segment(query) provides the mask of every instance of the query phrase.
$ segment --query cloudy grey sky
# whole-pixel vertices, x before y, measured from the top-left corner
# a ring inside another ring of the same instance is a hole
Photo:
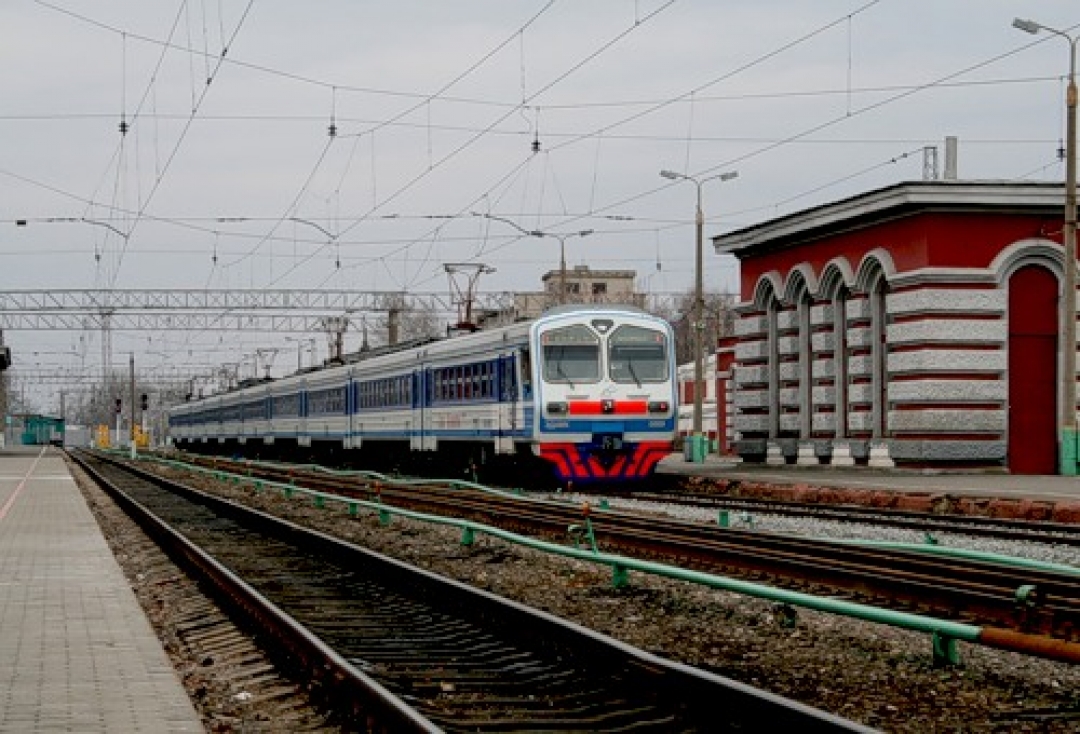
[[[0,9],[0,290],[76,288],[329,288],[447,291],[445,262],[481,262],[498,269],[479,283],[484,291],[533,290],[558,262],[558,240],[524,237],[502,217],[527,230],[596,232],[566,241],[568,263],[636,269],[643,291],[682,292],[693,283],[694,186],[659,178],[661,168],[702,176],[737,169],[738,179],[704,186],[707,236],[892,183],[923,177],[923,148],[959,137],[961,178],[1060,180],[1068,47],[1061,38],[1028,35],[1010,27],[1017,14],[1071,32],[1080,22],[1080,6],[1068,0],[914,0],[844,0],[740,2],[713,0],[409,0],[381,1],[155,0],[6,0]],[[206,352],[205,359],[275,341],[267,336],[117,334],[114,351]],[[75,358],[53,352],[83,351],[83,363],[100,362],[96,334],[15,332],[5,335],[17,352],[49,365]],[[737,263],[707,252],[706,277],[711,290],[735,291]]]

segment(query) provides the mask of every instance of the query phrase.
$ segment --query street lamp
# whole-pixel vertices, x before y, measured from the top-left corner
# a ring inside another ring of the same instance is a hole
[[[704,383],[703,379],[704,367],[704,343],[703,233],[704,217],[702,205],[702,186],[712,180],[728,181],[738,176],[737,171],[726,172],[703,178],[699,178],[663,169],[659,175],[670,180],[686,180],[695,184],[697,193],[696,215],[695,292],[692,314],[692,337],[694,356],[694,404],[693,408],[691,458],[695,461],[703,461],[706,452],[704,448],[705,440],[702,423]]]
[[[1061,428],[1059,458],[1059,468],[1062,475],[1077,475],[1077,431],[1076,408],[1077,401],[1076,366],[1077,335],[1076,330],[1076,288],[1077,284],[1076,235],[1077,220],[1076,139],[1077,88],[1075,78],[1077,38],[1030,20],[1015,18],[1012,26],[1034,35],[1042,31],[1064,38],[1070,45],[1070,65],[1067,95],[1066,190],[1063,235],[1064,279],[1062,306],[1063,348],[1061,383]]]
[[[594,233],[594,229],[587,229],[574,232],[564,233],[547,232],[539,230],[526,230],[511,219],[485,213],[480,216],[509,224],[526,235],[539,238],[550,237],[558,239],[560,244],[560,285],[559,304],[563,305],[566,301],[566,275],[565,240],[575,236],[580,237],[588,236]]]
[[[563,234],[556,233],[532,232],[533,236],[542,237],[554,237],[558,239],[560,244],[560,292],[559,301],[560,305],[565,304],[567,296],[566,271],[565,248],[565,240],[575,236],[584,237],[592,234],[595,230],[589,229]]]

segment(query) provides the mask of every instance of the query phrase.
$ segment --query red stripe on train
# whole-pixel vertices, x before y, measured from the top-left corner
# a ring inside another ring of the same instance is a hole
[[[601,400],[587,401],[568,401],[568,411],[570,415],[613,415],[648,414],[648,403],[644,400]]]

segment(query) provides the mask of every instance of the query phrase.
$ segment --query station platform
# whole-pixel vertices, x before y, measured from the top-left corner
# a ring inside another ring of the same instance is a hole
[[[203,725],[57,449],[46,447],[9,447],[0,451],[0,732],[204,732]]]
[[[760,491],[764,497],[768,488],[774,488],[776,498],[795,499],[823,488],[842,490],[842,501],[873,504],[883,492],[909,496],[906,500],[889,505],[903,509],[927,509],[920,505],[934,502],[933,497],[947,495],[971,502],[982,500],[979,513],[1033,519],[1053,519],[1068,522],[1080,522],[1080,477],[1048,475],[1015,475],[1000,471],[980,471],[909,469],[880,469],[861,466],[848,467],[783,465],[775,466],[734,461],[714,454],[697,463],[686,461],[682,454],[672,454],[658,464],[656,473],[709,479],[730,484],[739,483],[742,492]]]

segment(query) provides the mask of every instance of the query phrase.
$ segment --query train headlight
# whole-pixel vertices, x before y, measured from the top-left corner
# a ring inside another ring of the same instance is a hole
[[[546,407],[548,414],[564,415],[568,413],[568,403],[560,401],[553,401],[547,403]]]
[[[670,403],[667,401],[652,401],[648,403],[648,411],[651,413],[667,413],[670,409]]]

